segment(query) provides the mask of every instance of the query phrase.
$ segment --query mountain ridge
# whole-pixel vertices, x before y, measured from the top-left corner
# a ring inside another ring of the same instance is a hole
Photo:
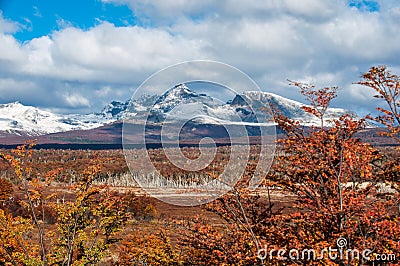
[[[195,117],[194,122],[207,124],[208,123],[244,123],[248,124],[271,121],[271,116],[265,112],[265,103],[274,104],[283,114],[295,119],[303,120],[305,125],[318,125],[319,121],[306,112],[301,108],[304,104],[269,92],[249,91],[239,95],[224,103],[217,102],[210,96],[190,90],[185,84],[178,84],[161,95],[143,95],[137,99],[128,101],[113,101],[108,104],[98,113],[61,115],[30,106],[26,106],[18,102],[0,104],[0,135],[7,136],[28,136],[32,137],[56,133],[78,130],[91,130],[109,124],[121,121],[127,117],[136,119],[136,121],[148,121],[158,123],[168,121],[189,120]],[[349,111],[339,108],[329,108],[327,114],[328,118],[341,115]]]

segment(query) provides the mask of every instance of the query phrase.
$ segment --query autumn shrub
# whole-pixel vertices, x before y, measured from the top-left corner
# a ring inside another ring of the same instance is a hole
[[[3,209],[14,217],[19,216],[23,218],[31,218],[32,214],[30,209],[24,203],[24,196],[20,194],[14,194],[12,199],[8,201],[3,204]],[[57,218],[57,214],[52,206],[48,205],[44,205],[42,206],[34,206],[33,208],[36,216],[40,216],[43,221],[48,224],[52,224],[56,223]]]
[[[0,209],[0,265],[40,265],[40,257],[38,257],[38,245],[32,245],[27,248],[26,238],[28,233],[33,229],[33,226],[29,219],[25,219],[19,216],[13,217],[9,214]]]
[[[116,265],[136,265],[138,266],[143,265],[166,266],[175,266],[184,265],[184,261],[179,251],[173,247],[169,238],[163,230],[160,230],[156,233],[151,233],[140,231],[128,236],[127,240],[123,241],[119,247],[119,259]]]
[[[13,184],[8,179],[4,178],[0,178],[0,205],[4,206],[6,203],[6,202],[11,200],[13,195]]]
[[[132,217],[139,221],[141,220],[145,220],[150,221],[158,217],[158,214],[156,209],[154,205],[155,204],[155,200],[149,196],[147,195],[136,195],[135,193],[131,192],[127,192],[124,197],[126,201],[127,209],[128,212],[132,214]]]
[[[181,236],[179,242],[183,248],[185,261],[188,265],[248,265],[257,265],[259,262],[256,255],[257,245],[251,234],[246,228],[247,225],[242,224],[228,218],[229,223],[221,226],[215,226],[203,218],[195,217],[194,219],[178,222],[182,225]]]

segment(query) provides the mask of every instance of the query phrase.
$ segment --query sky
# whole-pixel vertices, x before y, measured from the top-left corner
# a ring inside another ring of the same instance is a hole
[[[254,80],[262,90],[304,102],[304,98],[296,88],[288,86],[288,80],[312,83],[318,87],[329,86],[340,86],[340,91],[332,106],[350,109],[362,115],[372,113],[379,100],[372,97],[373,91],[355,84],[372,65],[387,65],[395,73],[400,74],[400,0],[250,0],[246,1],[230,0],[213,1],[179,0],[69,0],[0,0],[0,104],[15,101],[62,113],[86,113],[100,111],[104,105],[113,100],[125,101],[130,98],[137,87],[152,74],[170,65],[192,60],[213,60],[228,64],[241,70]]]

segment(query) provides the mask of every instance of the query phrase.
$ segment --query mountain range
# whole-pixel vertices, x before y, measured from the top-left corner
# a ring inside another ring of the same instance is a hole
[[[188,121],[197,125],[209,125],[242,124],[249,125],[264,124],[273,125],[272,116],[265,111],[266,102],[272,105],[283,114],[291,118],[301,120],[305,126],[319,125],[319,121],[301,108],[304,104],[272,93],[256,91],[251,91],[236,95],[233,99],[223,103],[205,94],[198,93],[189,89],[185,84],[180,84],[159,95],[143,95],[136,99],[124,102],[118,101],[112,101],[99,112],[88,114],[57,114],[34,107],[24,105],[18,102],[0,104],[0,142],[5,143],[7,138],[14,137],[27,138],[49,136],[53,139],[58,134],[71,136],[70,140],[77,134],[89,135],[105,128],[118,128],[123,119],[140,123],[144,122],[158,124],[167,122]],[[337,117],[349,111],[341,108],[329,108],[326,114],[327,121],[333,117]]]

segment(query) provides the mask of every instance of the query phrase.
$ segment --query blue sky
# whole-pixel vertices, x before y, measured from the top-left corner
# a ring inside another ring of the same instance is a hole
[[[380,6],[378,2],[377,1],[359,0],[353,0],[349,1],[349,7],[354,7],[360,10],[370,12],[379,12]]]
[[[371,65],[386,64],[400,75],[400,3],[396,0],[313,0],[249,1],[226,0],[222,1],[172,0],[86,0],[82,1],[40,0],[0,0],[0,103],[16,101],[64,113],[82,113],[98,111],[107,103],[113,100],[125,100],[131,97],[134,90],[151,74],[170,65],[189,60],[214,60],[229,64],[240,69],[254,79],[262,89],[296,100],[305,100],[298,91],[288,86],[287,79],[314,83],[318,86],[331,86],[338,85],[341,89],[333,106],[348,108],[364,114],[372,112],[377,102],[371,97],[373,93],[354,84]]]
[[[133,13],[127,5],[121,5],[107,4],[97,0],[71,0],[67,1],[59,0],[14,0],[10,1],[0,1],[0,8],[2,9],[4,18],[14,21],[20,24],[21,28],[14,35],[18,40],[23,42],[46,35],[54,31],[56,31],[68,26],[84,29],[89,29],[99,24],[103,21],[107,21],[117,26],[125,26],[138,24],[138,22]]]

